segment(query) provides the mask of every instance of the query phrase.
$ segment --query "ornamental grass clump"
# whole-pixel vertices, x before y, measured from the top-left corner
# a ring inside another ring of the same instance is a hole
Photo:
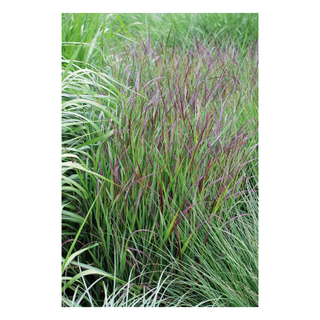
[[[67,306],[110,306],[111,300],[118,305],[133,304],[160,306],[257,306],[257,224],[258,169],[257,164],[258,127],[257,116],[258,94],[258,47],[254,45],[243,48],[233,44],[221,48],[217,43],[193,39],[193,44],[185,47],[181,43],[169,45],[170,33],[164,41],[153,43],[149,34],[146,41],[123,42],[121,47],[105,43],[108,48],[107,65],[93,45],[78,61],[75,53],[71,58],[63,60],[62,85],[62,243],[63,304]]]

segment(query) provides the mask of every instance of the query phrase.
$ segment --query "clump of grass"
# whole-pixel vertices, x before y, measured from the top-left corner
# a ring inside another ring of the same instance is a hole
[[[110,306],[107,296],[117,300],[117,305],[149,305],[144,301],[157,301],[153,288],[159,288],[163,298],[153,305],[170,306],[174,305],[257,306],[257,188],[257,106],[258,49],[255,43],[245,49],[236,41],[224,46],[195,38],[184,47],[184,38],[170,46],[170,32],[162,42],[152,43],[150,34],[145,41],[121,41],[115,46],[116,33],[112,31],[106,36],[106,16],[64,16],[63,27],[66,43],[81,42],[81,47],[65,52],[62,69],[62,206],[63,304],[67,306]],[[88,50],[83,47],[85,37],[91,41]],[[162,284],[171,284],[163,291]],[[79,31],[70,34],[72,27]],[[124,299],[120,292],[126,292]],[[203,292],[195,289],[203,287]]]

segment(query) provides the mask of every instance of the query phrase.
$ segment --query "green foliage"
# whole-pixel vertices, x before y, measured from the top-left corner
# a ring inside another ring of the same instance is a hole
[[[166,39],[170,29],[172,28],[172,32],[169,43],[170,46],[182,44],[185,47],[192,45],[193,39],[195,37],[202,40],[206,45],[214,41],[221,47],[227,45],[234,44],[241,47],[246,47],[250,44],[254,44],[258,39],[258,14],[256,13],[184,13],[175,14],[167,13],[149,13],[125,14],[119,15],[124,23],[128,25],[137,22],[145,23],[134,30],[139,30],[139,34],[144,40],[147,38],[148,30],[150,27],[151,41],[154,43],[162,39]]]
[[[258,84],[257,14],[62,14],[62,273],[62,305],[71,307],[80,306],[233,306],[241,307],[258,306]]]

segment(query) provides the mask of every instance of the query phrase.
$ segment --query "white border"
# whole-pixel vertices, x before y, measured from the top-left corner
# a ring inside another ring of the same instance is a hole
[[[319,192],[318,145],[319,100],[317,91],[319,74],[318,12],[313,1],[304,1],[303,8],[290,1],[269,1],[262,4],[255,1],[199,1],[195,3],[190,1],[161,1],[155,4],[150,1],[123,1],[117,4],[104,1],[71,1],[65,2],[17,1],[2,9],[1,34],[2,84],[2,123],[1,127],[2,147],[1,168],[5,175],[2,181],[2,213],[1,230],[2,258],[1,271],[5,284],[2,288],[4,312],[12,319],[18,319],[27,315],[35,319],[53,319],[71,314],[79,319],[86,319],[94,313],[119,318],[164,317],[175,318],[179,317],[222,316],[226,319],[265,319],[314,318],[317,313],[319,280],[318,241],[319,210],[316,201]],[[128,310],[124,309],[83,311],[60,308],[60,234],[60,162],[60,26],[61,12],[259,12],[260,25],[260,202],[260,308],[208,309],[195,309]]]

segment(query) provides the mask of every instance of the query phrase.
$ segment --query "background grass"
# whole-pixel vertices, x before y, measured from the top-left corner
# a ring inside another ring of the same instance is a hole
[[[258,306],[258,63],[258,14],[62,14],[62,267],[62,306]]]

